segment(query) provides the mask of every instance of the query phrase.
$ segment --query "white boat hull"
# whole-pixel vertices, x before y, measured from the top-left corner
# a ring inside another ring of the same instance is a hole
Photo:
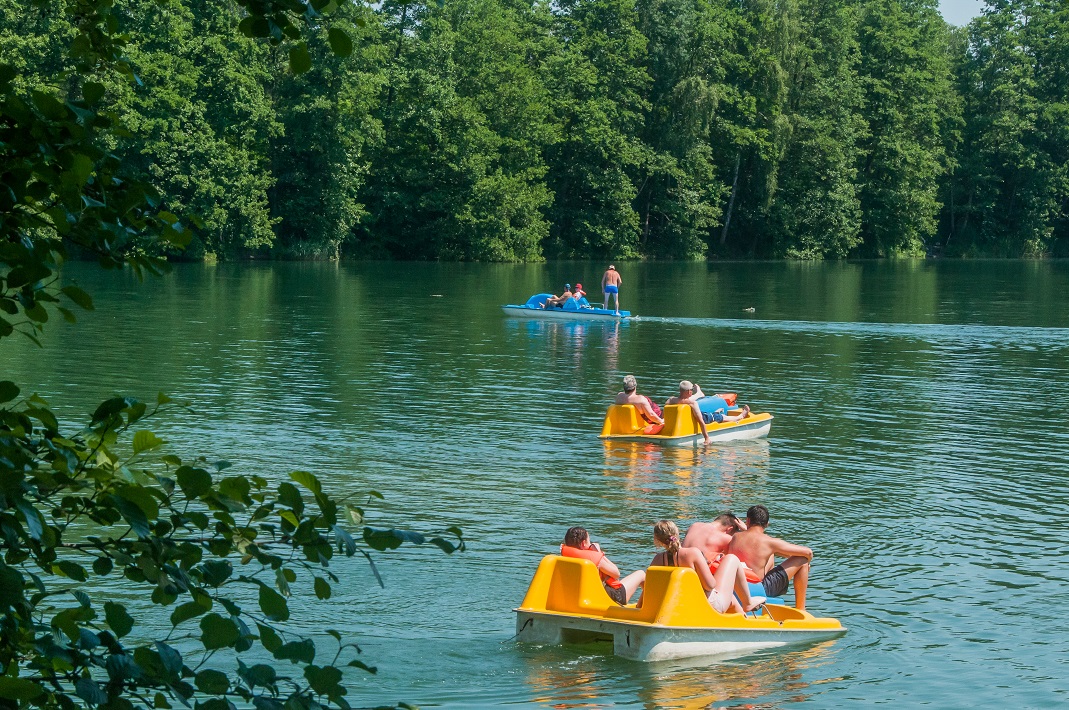
[[[523,306],[506,305],[501,307],[505,314],[513,317],[526,318],[577,320],[605,320],[609,321],[620,320],[632,317],[626,310],[619,315],[611,312],[596,312],[592,309],[571,310],[530,308]],[[600,311],[603,309],[595,309]]]
[[[641,661],[659,661],[701,656],[736,655],[763,649],[817,642],[837,637],[845,633],[846,628],[813,630],[805,629],[753,629],[689,627],[671,627],[525,611],[517,609],[517,641],[552,645],[593,643],[600,641],[612,643],[614,655]]]

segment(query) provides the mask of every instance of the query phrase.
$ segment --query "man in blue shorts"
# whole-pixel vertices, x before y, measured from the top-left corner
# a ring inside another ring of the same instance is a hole
[[[766,506],[756,505],[749,508],[747,512],[746,529],[733,535],[726,551],[735,555],[752,570],[763,576],[762,584],[768,597],[781,597],[787,590],[792,579],[795,587],[795,607],[804,611],[808,580],[813,553],[809,547],[789,543],[767,535],[765,530],[769,522],[769,514]],[[773,566],[776,556],[785,558],[782,562]]]
[[[619,287],[622,282],[620,275],[615,269],[614,265],[609,265],[607,270],[604,274],[602,280],[602,287],[604,296],[603,305],[603,309],[608,309],[608,304],[611,296],[614,297],[616,315],[619,315],[620,310],[619,299]]]

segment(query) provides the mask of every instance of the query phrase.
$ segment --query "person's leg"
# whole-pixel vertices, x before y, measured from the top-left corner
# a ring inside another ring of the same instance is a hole
[[[795,589],[795,607],[800,610],[804,610],[808,580],[810,569],[810,562],[805,557],[797,556],[786,558],[780,565],[786,573],[789,580],[793,581]]]
[[[742,611],[749,612],[764,603],[765,599],[761,597],[751,597],[742,564],[739,558],[733,554],[728,554],[721,558],[720,564],[713,578],[717,581],[717,589],[723,589],[722,593],[730,595],[734,592],[738,592],[742,605]]]
[[[615,303],[615,312],[619,315],[620,309],[620,300],[619,291],[618,288],[614,295]]]
[[[646,574],[644,570],[638,570],[620,580],[625,590],[627,601],[631,598],[637,590],[643,586]]]

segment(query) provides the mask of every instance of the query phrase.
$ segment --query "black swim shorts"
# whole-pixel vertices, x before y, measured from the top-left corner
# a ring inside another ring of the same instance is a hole
[[[627,604],[627,596],[626,589],[622,586],[614,588],[609,586],[608,584],[604,584],[604,587],[607,593],[612,600],[619,605],[624,606]]]
[[[762,581],[762,585],[765,591],[765,595],[769,597],[780,597],[787,591],[789,584],[789,578],[782,565],[777,565],[765,575]]]

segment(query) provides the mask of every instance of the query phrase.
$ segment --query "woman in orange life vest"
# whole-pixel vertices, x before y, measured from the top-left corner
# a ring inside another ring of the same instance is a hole
[[[715,576],[710,570],[704,554],[697,548],[681,548],[679,531],[675,523],[666,519],[654,524],[654,544],[665,549],[654,557],[651,566],[689,567],[696,572],[714,610],[723,614],[729,610],[741,612],[753,610],[765,602],[765,597],[751,597],[739,558],[730,554],[721,558]],[[742,600],[741,606],[733,593],[737,589]]]
[[[626,605],[631,596],[643,585],[645,578],[645,570],[638,570],[620,580],[620,569],[607,558],[598,545],[590,541],[588,531],[581,527],[572,527],[567,532],[561,548],[561,554],[566,557],[586,559],[596,565],[607,594],[612,600],[622,606]]]

